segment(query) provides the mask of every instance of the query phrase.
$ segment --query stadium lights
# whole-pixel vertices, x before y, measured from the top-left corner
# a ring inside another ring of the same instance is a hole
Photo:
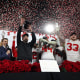
[[[57,31],[59,31],[59,27],[58,23],[49,23],[45,25],[45,31],[49,33]]]
[[[55,31],[54,30],[54,25],[52,24],[48,24],[45,26],[45,30],[50,33],[51,32]]]

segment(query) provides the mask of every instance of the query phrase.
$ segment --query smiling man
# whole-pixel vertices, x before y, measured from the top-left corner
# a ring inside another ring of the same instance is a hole
[[[8,39],[7,38],[3,38],[2,41],[2,46],[0,48],[0,60],[9,59],[9,61],[12,57],[12,53],[11,50],[8,45]]]
[[[32,48],[35,42],[36,42],[36,38],[34,32],[33,32],[31,27],[31,23],[27,22],[26,21],[26,25],[24,25],[25,21],[25,19],[23,18],[21,18],[21,21],[19,29],[17,35],[17,39],[18,53],[18,60],[27,60],[32,61]],[[31,32],[32,36],[32,41],[28,43],[28,34],[24,34],[22,37],[22,42],[21,39],[21,33],[23,24],[25,27],[23,28],[26,28]]]
[[[70,35],[70,39],[66,39],[65,42],[65,48],[67,60],[75,62],[78,61],[80,61],[80,42],[77,38],[77,36],[75,32]]]

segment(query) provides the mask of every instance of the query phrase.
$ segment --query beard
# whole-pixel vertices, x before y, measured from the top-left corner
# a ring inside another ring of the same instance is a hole
[[[27,43],[29,41],[26,39],[22,42]]]

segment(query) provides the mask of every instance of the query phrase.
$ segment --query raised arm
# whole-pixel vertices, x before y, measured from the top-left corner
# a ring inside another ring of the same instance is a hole
[[[21,18],[20,26],[19,27],[17,35],[17,44],[18,46],[21,41],[21,33],[22,27],[25,21],[25,19],[23,18]]]
[[[17,57],[17,52],[15,48],[15,36],[13,36],[13,40],[12,47],[12,52],[14,57]]]
[[[57,44],[56,41],[49,41],[48,44],[53,45]]]
[[[32,34],[32,41],[29,43],[32,48],[34,44],[36,41],[36,37],[34,32],[32,32],[32,29],[30,25],[29,29]]]
[[[18,46],[21,41],[21,33],[22,27],[20,25],[18,30],[17,37],[17,44]]]
[[[48,41],[42,38],[40,38],[40,42],[47,42],[48,44]]]
[[[34,32],[30,32],[32,33],[32,41],[30,42],[30,46],[33,47],[33,46],[36,41],[36,37]]]

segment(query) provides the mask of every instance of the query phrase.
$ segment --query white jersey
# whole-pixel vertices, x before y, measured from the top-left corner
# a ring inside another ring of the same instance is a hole
[[[40,39],[40,40],[42,43],[41,42],[42,51],[44,51],[41,56],[41,59],[44,60],[53,60],[54,59],[53,50],[56,45],[56,41],[48,41],[44,39]],[[43,45],[44,47],[43,43],[44,44],[44,42],[48,43],[44,45],[47,46],[50,45],[50,46],[44,49]]]
[[[37,49],[33,48],[32,49],[32,54],[33,52],[32,59],[32,63],[36,62],[37,60]]]
[[[67,39],[65,41],[65,48],[67,59],[68,60],[73,62],[80,61],[80,41],[78,40],[74,41]]]
[[[44,60],[53,60],[54,58],[53,53],[53,49],[52,48],[48,48],[44,49],[42,46],[42,50],[44,51],[42,54],[41,59]]]

